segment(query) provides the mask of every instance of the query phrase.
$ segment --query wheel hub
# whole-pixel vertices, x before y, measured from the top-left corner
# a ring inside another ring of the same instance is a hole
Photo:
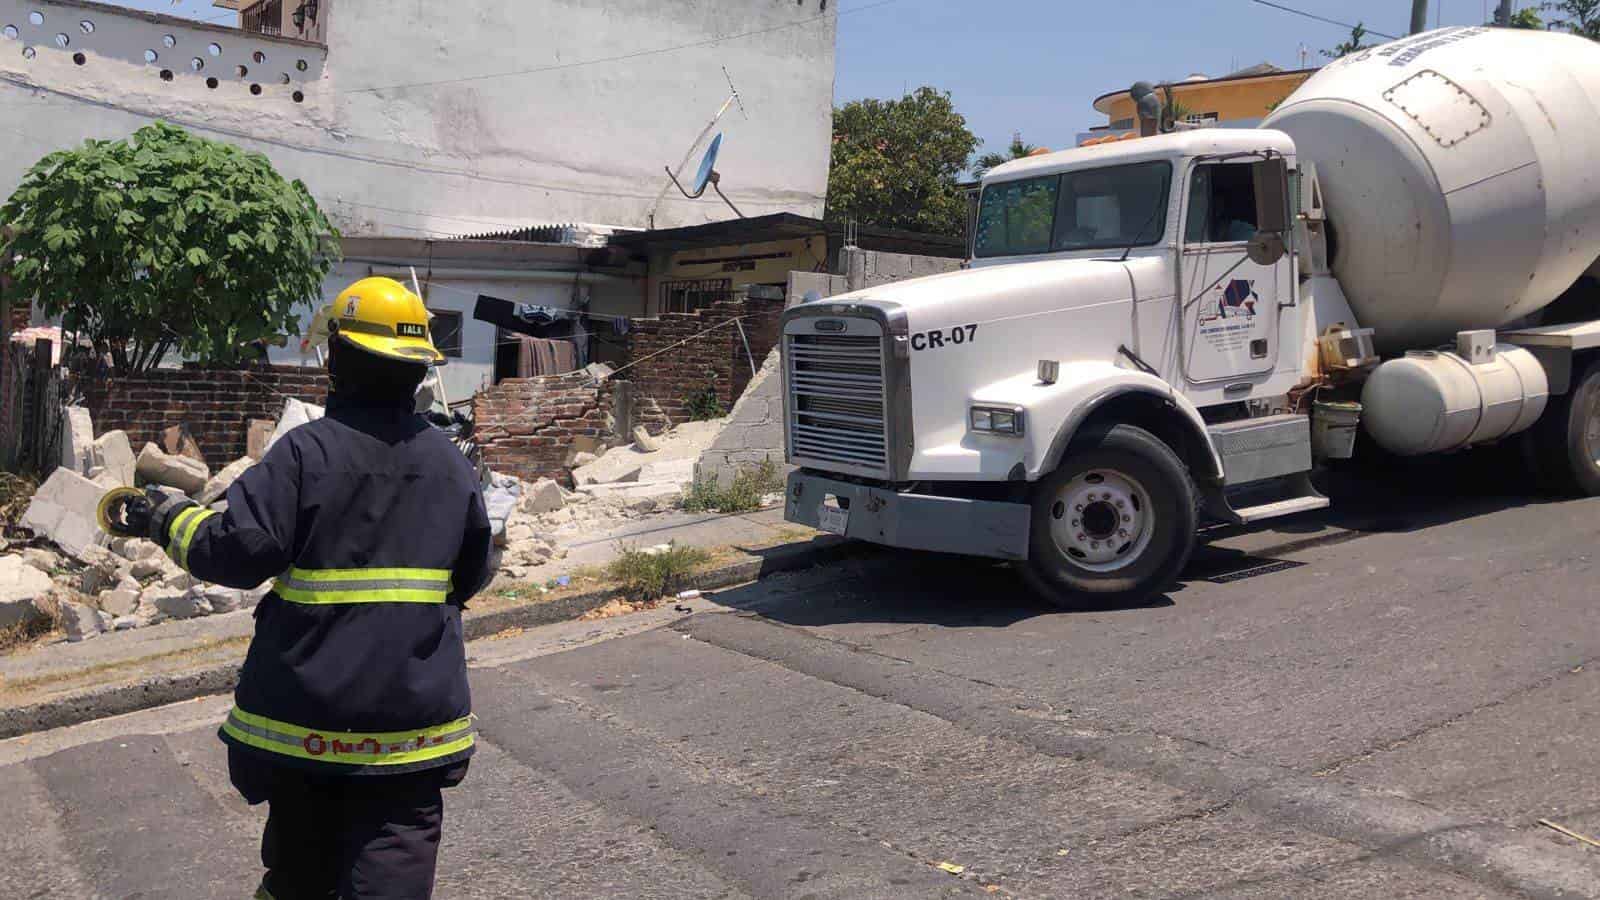
[[[1600,392],[1595,392],[1590,396],[1585,426],[1584,444],[1589,458],[1595,466],[1600,467]]]
[[[1095,469],[1084,472],[1065,485],[1057,495],[1051,509],[1051,533],[1057,547],[1077,564],[1094,571],[1114,571],[1132,563],[1149,543],[1154,523],[1148,494],[1137,481],[1122,473],[1106,469]]]

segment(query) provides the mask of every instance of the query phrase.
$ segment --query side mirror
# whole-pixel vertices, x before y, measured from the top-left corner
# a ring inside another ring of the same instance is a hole
[[[1260,231],[1277,234],[1286,233],[1289,229],[1287,195],[1287,163],[1280,156],[1252,163],[1252,171],[1257,209],[1257,226]]]
[[[1258,231],[1249,242],[1247,249],[1247,255],[1250,260],[1258,265],[1267,266],[1273,266],[1286,255],[1287,249],[1281,234],[1276,232]]]

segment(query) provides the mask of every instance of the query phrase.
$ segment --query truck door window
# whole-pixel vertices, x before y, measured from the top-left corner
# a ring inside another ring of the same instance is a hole
[[[1052,225],[1059,186],[1059,176],[1050,176],[991,185],[983,191],[975,242],[975,254],[980,257],[1046,252],[1050,247]]]
[[[1245,164],[1199,165],[1193,172],[1185,236],[1186,242],[1194,244],[1248,242],[1257,232],[1255,193],[1251,167]]]

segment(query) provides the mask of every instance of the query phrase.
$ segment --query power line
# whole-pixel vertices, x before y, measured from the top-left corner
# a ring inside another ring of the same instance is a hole
[[[1255,3],[1327,24],[1353,30],[1357,25],[1329,18],[1266,0],[1250,0]],[[1397,36],[1373,30],[1367,28],[1367,33],[1375,36],[1394,40],[1398,39]]]
[[[901,0],[877,0],[871,3],[846,10],[842,9],[831,15],[826,13],[789,23],[696,41],[690,43],[639,51],[620,55],[544,66],[527,69],[441,80],[390,85],[353,88],[332,92],[338,94],[376,92],[430,87],[489,80],[579,68],[646,57],[706,46],[805,26],[831,18],[835,19],[885,6]]]

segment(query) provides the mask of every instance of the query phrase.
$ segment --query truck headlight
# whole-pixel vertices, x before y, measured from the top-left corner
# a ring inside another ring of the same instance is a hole
[[[1009,436],[1022,436],[1024,432],[1024,419],[1022,410],[1012,407],[997,407],[975,406],[970,409],[969,421],[971,430],[976,432]]]

